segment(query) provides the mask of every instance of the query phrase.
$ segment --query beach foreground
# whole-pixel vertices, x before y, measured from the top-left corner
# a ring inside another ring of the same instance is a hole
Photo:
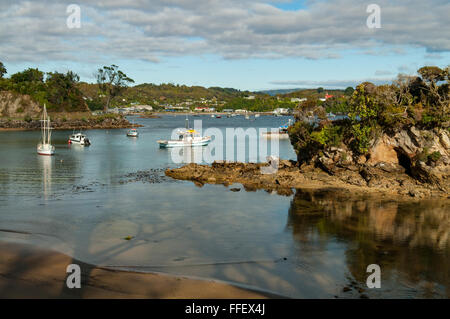
[[[29,245],[5,242],[0,242],[0,250],[2,257],[0,261],[0,298],[140,298],[165,299],[178,298],[182,299],[227,298],[240,298],[244,299],[265,298],[270,296],[261,293],[243,289],[227,284],[218,282],[157,274],[129,272],[107,269],[87,264],[76,260],[67,255]],[[66,269],[69,264],[78,264],[81,269],[81,289],[69,289],[66,285],[67,274]]]

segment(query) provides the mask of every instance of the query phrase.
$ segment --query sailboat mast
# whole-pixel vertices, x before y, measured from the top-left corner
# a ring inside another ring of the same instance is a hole
[[[50,117],[48,117],[48,123],[47,130],[48,128],[47,137],[47,144],[50,144],[51,134],[50,119]]]
[[[43,119],[43,135],[42,140],[43,138],[42,143],[45,144],[46,142],[46,107],[44,103]]]

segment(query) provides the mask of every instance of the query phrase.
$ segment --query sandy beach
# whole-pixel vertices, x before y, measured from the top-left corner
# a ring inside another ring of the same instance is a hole
[[[0,250],[2,257],[0,261],[0,298],[128,298],[139,298],[170,299],[174,298],[187,299],[199,299],[210,298],[214,299],[229,298],[255,299],[271,297],[265,294],[243,289],[227,284],[219,282],[156,274],[119,271],[97,267],[75,260],[69,256],[54,251],[42,249],[31,245],[5,242],[0,242]],[[70,264],[78,264],[81,269],[81,289],[69,289],[66,285],[66,267]]]

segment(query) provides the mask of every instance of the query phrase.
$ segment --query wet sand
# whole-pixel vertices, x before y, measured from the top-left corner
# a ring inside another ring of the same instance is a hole
[[[247,290],[224,283],[206,280],[202,280],[151,273],[141,273],[120,271],[98,267],[81,262],[63,254],[29,245],[5,242],[0,242],[0,298],[156,298],[168,299],[175,298],[185,299],[224,298],[263,298],[274,297],[263,293]],[[66,269],[69,264],[78,264],[81,269],[81,289],[69,289],[66,285],[67,274]]]

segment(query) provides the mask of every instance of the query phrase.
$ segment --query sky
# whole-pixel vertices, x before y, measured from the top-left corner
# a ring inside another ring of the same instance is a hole
[[[95,82],[94,73],[101,66],[115,64],[137,83],[170,83],[191,85],[231,87],[243,90],[257,90],[317,87],[332,88],[344,88],[367,80],[376,84],[388,83],[400,73],[413,74],[423,65],[449,66],[450,62],[450,0],[372,0],[368,1],[354,0],[269,0],[265,1],[251,0],[104,0],[97,1],[79,0],[44,0],[40,1],[0,0],[0,60],[6,66],[9,75],[29,67],[37,67],[45,72],[74,70],[83,81]],[[368,28],[367,21],[374,11],[366,12],[369,4],[376,4],[380,10],[380,28]],[[73,11],[67,11],[70,4],[76,4],[80,10],[80,28],[73,28]]]

